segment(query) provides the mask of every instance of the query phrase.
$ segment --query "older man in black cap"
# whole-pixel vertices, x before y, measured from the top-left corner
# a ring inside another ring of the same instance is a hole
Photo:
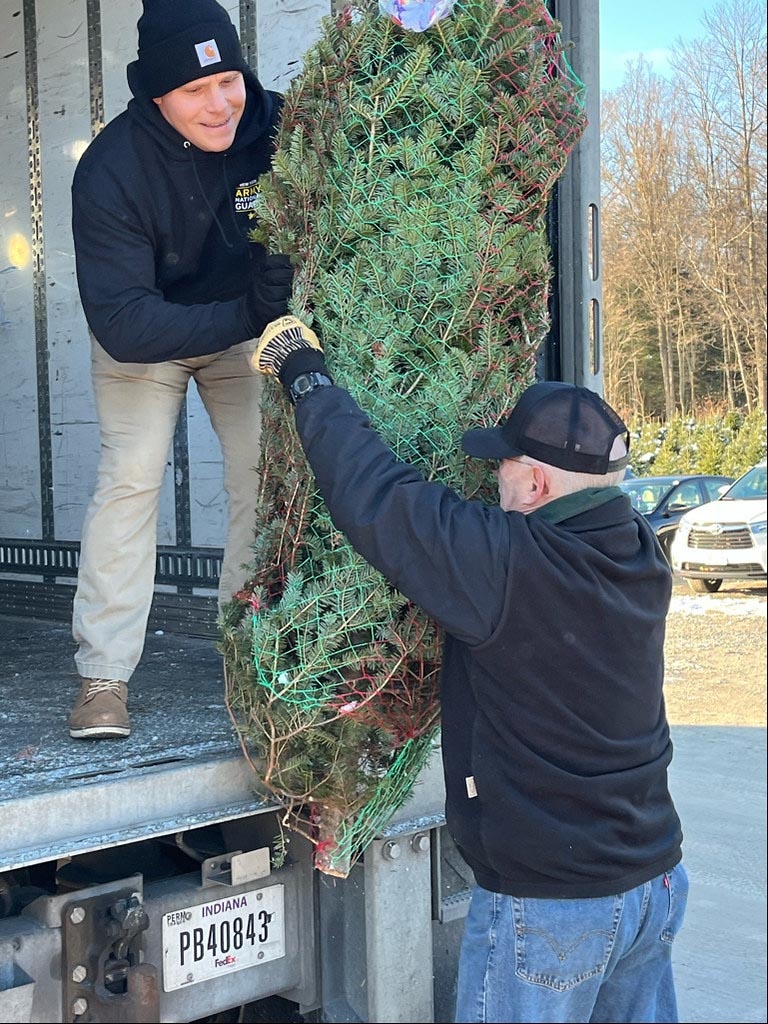
[[[315,333],[293,317],[284,317],[265,329],[253,360],[256,370],[278,376],[293,404],[301,442],[333,519],[359,553],[440,624],[446,632],[442,671],[442,728],[447,827],[476,879],[461,952],[456,1022],[673,1022],[678,1019],[671,963],[672,943],[684,917],[688,885],[681,859],[682,830],[666,784],[672,751],[662,692],[665,621],[671,593],[670,570],[652,532],[618,486],[628,460],[629,433],[621,419],[594,391],[561,383],[539,383],[527,388],[503,425],[467,431],[462,443],[469,456],[497,460],[500,509],[467,500],[396,459],[347,392],[333,384]]]
[[[242,565],[250,559],[257,480],[253,468],[253,438],[259,430],[259,389],[249,364],[255,340],[268,322],[286,312],[293,272],[287,256],[271,255],[247,240],[257,210],[259,176],[269,170],[282,97],[263,88],[244,61],[236,31],[226,11],[214,0],[146,0],[138,25],[138,59],[127,67],[133,97],[126,110],[106,126],[82,156],[73,181],[73,228],[79,293],[92,335],[92,368],[101,437],[101,454],[95,493],[86,516],[73,623],[81,690],[68,724],[75,739],[128,736],[127,684],[141,656],[153,589],[158,499],[174,429],[190,378],[194,379],[223,449],[229,522],[219,593],[223,603],[242,582]]]

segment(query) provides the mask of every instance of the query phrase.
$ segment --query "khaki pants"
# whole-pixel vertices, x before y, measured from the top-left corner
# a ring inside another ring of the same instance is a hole
[[[75,659],[80,676],[128,681],[141,657],[154,585],[159,494],[178,416],[191,376],[194,380],[223,450],[225,488],[229,499],[229,521],[219,591],[220,605],[245,582],[244,563],[250,561],[258,478],[260,378],[250,369],[249,358],[256,344],[252,340],[220,353],[186,360],[149,364],[120,363],[112,359],[95,340],[92,344],[92,371],[100,428],[101,449],[95,492],[85,517],[72,632],[79,649]]]

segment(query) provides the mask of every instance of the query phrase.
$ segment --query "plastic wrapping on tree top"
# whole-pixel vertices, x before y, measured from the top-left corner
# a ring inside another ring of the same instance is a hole
[[[558,27],[539,0],[458,0],[451,15],[421,33],[408,32],[379,13],[378,0],[364,0],[325,25],[287,92],[271,174],[262,177],[257,238],[272,251],[292,253],[296,266],[292,311],[319,332],[334,379],[352,392],[396,455],[469,497],[497,500],[487,465],[464,458],[458,441],[464,428],[496,423],[532,379],[537,348],[547,334],[550,269],[546,214],[552,190],[584,125],[582,88],[565,59]],[[356,554],[333,524],[307,467],[281,388],[267,380],[264,392],[254,555],[246,585],[222,617],[222,639],[230,711],[262,783],[283,802],[289,827],[302,831],[316,844],[316,865],[324,871],[343,876],[409,793],[438,736],[440,639],[439,630]]]
[[[391,18],[401,27],[409,31],[422,32],[431,27],[451,13],[455,4],[455,0],[379,0],[379,7],[380,13]]]

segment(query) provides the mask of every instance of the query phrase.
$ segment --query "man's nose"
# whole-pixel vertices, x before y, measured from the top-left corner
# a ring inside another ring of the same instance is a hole
[[[219,111],[228,107],[228,99],[225,91],[218,86],[214,86],[209,90],[207,106],[211,110]]]

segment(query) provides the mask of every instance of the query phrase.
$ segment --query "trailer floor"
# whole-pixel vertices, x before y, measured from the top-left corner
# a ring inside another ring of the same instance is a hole
[[[212,820],[239,816],[265,806],[255,792],[255,775],[247,764],[225,705],[222,660],[211,639],[164,633],[148,633],[142,660],[128,687],[132,734],[124,739],[72,740],[67,731],[67,715],[80,687],[73,659],[75,648],[68,625],[0,615],[0,813],[0,868],[132,839]]]

